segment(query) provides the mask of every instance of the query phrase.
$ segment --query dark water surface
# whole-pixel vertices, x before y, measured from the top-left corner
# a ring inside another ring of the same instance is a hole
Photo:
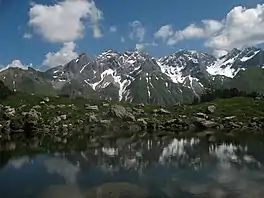
[[[16,158],[7,152],[1,152],[0,165],[0,198],[29,198],[33,197],[54,198],[77,198],[136,197],[171,197],[184,198],[201,197],[224,198],[264,198],[264,146],[261,140],[257,138],[235,142],[208,143],[206,140],[192,139],[175,139],[163,142],[150,140],[139,143],[128,144],[125,140],[118,140],[114,145],[108,144],[101,148],[91,149],[81,152],[71,152],[21,156]]]

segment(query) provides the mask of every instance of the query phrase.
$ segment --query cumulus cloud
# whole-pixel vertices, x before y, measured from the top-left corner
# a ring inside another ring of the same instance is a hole
[[[53,67],[65,64],[73,59],[77,58],[78,56],[77,52],[74,51],[76,46],[77,45],[73,42],[67,42],[69,43],[64,43],[62,48],[59,51],[54,53],[50,52],[45,55],[45,59],[43,62],[43,64],[44,66]]]
[[[11,63],[1,69],[0,70],[1,71],[5,70],[11,67],[16,68],[20,68],[25,70],[28,69],[29,66],[32,67],[32,64],[28,65],[30,66],[22,64],[20,60],[13,60]]]
[[[161,39],[159,38],[163,39],[163,40],[168,38],[172,36],[174,33],[172,26],[173,25],[165,25],[161,27],[160,28],[154,35],[154,37],[157,39]]]
[[[242,48],[250,46],[264,43],[264,36],[263,32],[264,26],[264,4],[260,5],[259,3],[255,8],[251,8],[247,9],[245,7],[239,6],[232,9],[227,15],[224,21],[224,28],[217,35],[210,37],[207,41],[205,45],[208,47],[218,50],[229,50],[232,48]]]
[[[79,167],[74,165],[70,162],[68,160],[57,158],[52,158],[45,161],[44,160],[44,164],[46,167],[48,172],[52,174],[55,173],[56,173],[62,176],[68,184],[72,184],[76,183],[77,175],[80,170],[80,168]]]
[[[156,46],[158,45],[154,42],[152,43],[137,43],[136,45],[136,49],[140,51],[144,50],[147,46]]]
[[[185,40],[201,38],[205,38],[215,34],[216,33],[223,28],[223,23],[215,20],[203,20],[201,26],[198,26],[194,24],[192,24],[185,28],[184,29],[175,31],[175,33],[172,33],[172,28],[170,34],[171,35],[166,36],[169,38],[167,42],[168,45],[174,45],[181,41]],[[158,33],[159,32],[155,33],[158,34]]]
[[[132,30],[132,31],[129,36],[130,39],[140,41],[138,42],[142,42],[144,39],[146,31],[143,25],[140,21],[135,21],[129,24],[131,26]]]
[[[141,51],[142,50],[144,49],[146,45],[141,43],[137,43],[139,44],[136,44],[136,49]]]
[[[31,39],[33,35],[29,33],[25,33],[23,36],[23,38],[27,39]]]
[[[264,26],[264,4],[259,4],[255,6],[257,7],[249,8],[238,6],[233,8],[221,21],[213,20],[203,20],[201,25],[192,24],[181,30],[173,31],[170,25],[166,25],[160,28],[155,34],[155,38],[163,39],[169,45],[174,45],[181,41],[186,40],[204,38],[205,40],[205,46],[212,49],[215,55],[220,56],[226,53],[234,48],[239,48],[239,49],[250,46],[255,46],[264,43],[264,36],[263,32]]]
[[[102,20],[103,16],[102,12],[98,9],[93,1],[81,0],[65,0],[51,6],[39,4],[34,3],[30,9],[29,14],[30,19],[28,24],[33,27],[33,29],[45,39],[50,42],[55,43],[62,43],[74,41],[83,37],[83,33],[85,28],[84,21],[88,21],[90,26],[93,31],[93,36],[96,38],[102,37],[99,21]]]
[[[117,27],[115,26],[111,26],[109,30],[111,32],[116,32],[117,31]]]

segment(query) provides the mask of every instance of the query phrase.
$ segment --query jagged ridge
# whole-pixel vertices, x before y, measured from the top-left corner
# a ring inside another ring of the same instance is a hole
[[[243,50],[234,49],[224,56],[218,59],[211,55],[203,52],[182,50],[159,59],[152,57],[146,53],[138,51],[129,51],[122,53],[109,50],[99,55],[94,59],[89,58],[84,52],[77,58],[64,65],[55,67],[44,72],[40,72],[32,69],[25,70],[14,68],[3,69],[0,73],[0,77],[6,85],[13,89],[27,92],[40,94],[44,89],[46,95],[50,94],[54,95],[61,94],[72,96],[96,97],[103,99],[133,102],[141,102],[151,104],[175,104],[179,102],[190,103],[207,89],[235,86],[240,83],[232,83],[230,82],[239,79],[234,77],[242,72],[246,72],[252,68],[258,68],[262,69],[264,62],[262,57],[264,52],[260,49],[251,47]]]

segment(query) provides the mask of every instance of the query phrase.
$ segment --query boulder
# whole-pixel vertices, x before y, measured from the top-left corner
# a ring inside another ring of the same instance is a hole
[[[40,105],[36,105],[31,108],[38,110],[36,109],[41,109],[42,107]]]
[[[94,106],[86,106],[85,109],[91,111],[99,111],[99,109],[97,105],[92,105]]]
[[[38,121],[39,122],[41,118],[41,113],[35,110],[36,109],[32,109],[28,112],[24,112],[21,114],[25,116],[24,117],[25,122],[29,123],[30,124],[37,125]]]
[[[98,120],[95,114],[93,113],[87,115],[88,117],[88,121],[89,123],[93,123],[98,122]]]
[[[137,103],[136,108],[142,108],[146,106],[142,103],[138,104]]]
[[[16,110],[15,112],[15,108],[7,107],[6,111],[5,109],[4,118],[6,119],[10,119],[15,116]]]
[[[230,121],[235,119],[237,117],[235,116],[231,116],[223,118],[223,121]]]
[[[109,120],[100,120],[100,123],[104,125],[110,125],[111,123],[111,121]]]
[[[210,113],[214,113],[216,109],[216,106],[215,105],[211,105],[207,107],[207,112]]]
[[[161,109],[157,109],[153,110],[153,113],[158,114],[169,114],[171,113],[167,110],[163,108],[159,108]]]
[[[117,118],[130,121],[135,121],[135,119],[134,115],[126,110],[125,107],[124,107],[120,105],[114,105],[110,107],[109,111],[109,115],[110,115]]]
[[[102,106],[105,107],[109,107],[109,104],[107,103],[103,103]]]
[[[50,101],[49,97],[45,97],[44,99],[43,97],[43,101],[48,102]]]
[[[195,119],[195,123],[200,126],[206,128],[214,128],[218,126],[218,125],[217,123],[210,120],[207,120],[203,118],[197,117]]]
[[[141,123],[143,125],[147,125],[148,124],[146,120],[147,119],[142,118],[138,118],[140,119],[137,119],[137,122]]]
[[[67,115],[63,114],[65,115],[60,115],[60,117],[62,120],[66,120],[67,119]]]
[[[196,116],[200,118],[208,119],[208,116],[204,113],[199,112],[195,114],[197,115]]]

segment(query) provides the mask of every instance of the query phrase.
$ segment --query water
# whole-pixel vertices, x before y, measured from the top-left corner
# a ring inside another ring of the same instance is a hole
[[[264,160],[264,145],[258,138],[235,142],[208,143],[206,140],[192,139],[175,139],[163,142],[150,140],[139,143],[128,144],[125,140],[119,140],[113,144],[108,144],[101,148],[91,149],[81,152],[54,153],[14,157],[14,153],[2,152],[0,164],[0,197],[7,198],[29,198],[33,197],[50,198],[72,198],[119,197],[154,197],[173,197],[190,198],[194,197],[231,198],[259,198],[264,196],[264,170],[263,166]]]

